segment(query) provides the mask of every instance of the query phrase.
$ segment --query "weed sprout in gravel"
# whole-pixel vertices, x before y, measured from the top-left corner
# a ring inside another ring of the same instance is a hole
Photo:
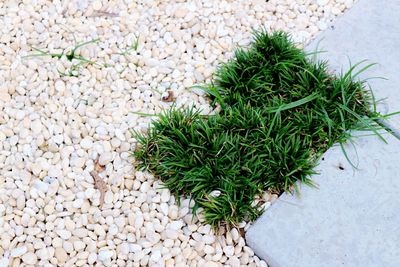
[[[376,122],[382,116],[375,111],[373,98],[364,88],[364,82],[355,80],[356,75],[354,66],[349,72],[339,76],[328,73],[326,62],[314,62],[305,52],[294,45],[287,34],[280,32],[269,34],[264,31],[254,33],[254,41],[249,48],[236,50],[234,58],[217,69],[213,82],[204,88],[208,93],[213,104],[221,106],[221,111],[215,115],[205,116],[193,108],[179,109],[171,109],[161,114],[146,134],[137,134],[138,144],[134,154],[142,168],[152,172],[163,181],[173,194],[187,196],[195,201],[195,209],[202,208],[205,221],[215,227],[223,225],[235,226],[244,220],[253,220],[259,216],[262,211],[262,205],[253,201],[266,190],[279,193],[295,188],[297,180],[312,186],[310,175],[315,173],[313,169],[321,155],[330,147],[336,143],[342,144],[350,138],[349,130],[368,130],[378,134],[380,127]]]

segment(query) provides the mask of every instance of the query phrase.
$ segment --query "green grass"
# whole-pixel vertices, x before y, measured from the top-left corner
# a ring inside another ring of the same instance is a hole
[[[75,36],[73,34],[75,46],[64,50],[60,53],[53,53],[40,49],[33,47],[32,48],[35,52],[34,54],[30,54],[21,58],[49,57],[59,59],[64,58],[73,63],[66,71],[57,70],[60,76],[78,77],[81,69],[86,66],[91,65],[95,66],[99,68],[113,67],[114,66],[105,63],[101,64],[89,59],[84,57],[79,53],[81,48],[90,44],[97,44],[100,39],[94,39],[81,43],[77,43]],[[127,57],[133,53],[137,53],[139,46],[139,36],[135,37],[132,41],[132,44],[125,50],[118,48],[120,50],[119,55],[124,57],[127,63],[119,72],[121,75],[129,66],[130,59]],[[134,64],[137,66],[137,63]]]
[[[204,90],[208,92],[212,105],[221,105],[221,111],[217,115],[203,116],[195,108],[179,109],[173,108],[159,115],[146,134],[135,133],[138,143],[133,154],[139,162],[139,167],[153,173],[162,180],[175,196],[188,196],[196,202],[194,210],[202,207],[205,221],[215,227],[222,225],[235,226],[244,220],[253,220],[261,214],[262,206],[253,204],[255,197],[266,190],[280,193],[294,189],[298,180],[308,185],[314,185],[309,176],[315,173],[314,169],[321,155],[330,147],[336,143],[342,144],[351,138],[350,130],[365,130],[381,136],[379,131],[383,128],[376,122],[384,117],[376,112],[374,99],[370,92],[364,89],[365,83],[356,79],[357,75],[371,65],[361,68],[357,64],[346,73],[336,76],[327,71],[327,63],[313,61],[303,50],[296,48],[287,34],[280,32],[269,34],[264,31],[254,33],[254,41],[249,48],[236,50],[235,55],[229,62],[220,65],[215,74],[213,83],[203,86]]]
[[[79,54],[79,49],[85,46],[90,44],[97,43],[100,39],[93,39],[85,42],[78,43],[73,47],[66,51],[64,50],[60,53],[51,53],[47,51],[33,47],[32,48],[36,53],[25,56],[22,58],[43,57],[49,57],[53,58],[60,59],[64,57],[69,61],[73,63],[71,67],[65,71],[57,70],[61,76],[78,77],[81,67],[88,65],[93,65],[101,68],[108,66],[105,64],[100,64],[96,62],[86,58]],[[75,36],[74,38],[76,43]]]
[[[128,56],[132,54],[133,53],[137,53],[139,48],[139,36],[134,36],[136,37],[132,40],[132,44],[127,49],[123,50],[120,48],[119,47],[120,52],[119,55],[123,56],[125,59],[127,63],[124,68],[120,71],[119,72],[121,75],[129,66],[129,62],[131,61]],[[138,63],[134,63],[136,67],[138,67]]]

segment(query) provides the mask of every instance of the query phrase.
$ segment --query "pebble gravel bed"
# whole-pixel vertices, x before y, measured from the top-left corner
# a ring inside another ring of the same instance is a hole
[[[233,48],[248,45],[253,28],[264,27],[268,30],[284,30],[292,33],[295,41],[304,44],[320,31],[326,29],[334,18],[353,5],[353,0],[196,0],[192,1],[116,0],[52,0],[6,0],[0,2],[0,266],[262,266],[268,266],[245,244],[244,233],[249,225],[243,222],[238,229],[222,229],[217,236],[209,225],[201,224],[201,216],[192,219],[190,200],[182,200],[180,208],[176,199],[150,174],[135,170],[134,160],[129,154],[136,144],[129,130],[144,131],[152,118],[137,113],[156,114],[171,106],[195,105],[206,113],[212,112],[203,91],[189,87],[210,80],[217,64],[231,57]],[[77,53],[100,64],[79,66],[76,78],[60,74],[74,66],[66,57],[24,57],[36,53],[32,47],[56,53],[92,39],[99,40],[80,48]],[[102,196],[93,174],[98,159],[98,166],[104,166],[97,174],[106,185]],[[264,201],[267,207],[278,196],[266,193],[258,201]]]

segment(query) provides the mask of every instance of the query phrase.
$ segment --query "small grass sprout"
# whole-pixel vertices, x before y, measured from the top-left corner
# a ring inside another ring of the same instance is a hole
[[[86,65],[93,65],[101,68],[108,66],[105,64],[100,64],[96,62],[86,58],[79,54],[78,50],[84,46],[95,43],[99,42],[99,39],[93,39],[88,41],[76,44],[75,46],[68,50],[64,50],[60,53],[51,53],[47,51],[33,47],[31,48],[38,53],[27,55],[22,58],[43,57],[49,57],[58,59],[65,58],[69,61],[73,63],[71,67],[65,71],[57,71],[63,76],[78,76],[80,68]]]
[[[129,55],[131,55],[134,51],[136,54],[139,48],[139,36],[135,36],[135,38],[133,38],[132,43],[127,49],[123,50],[120,48],[119,47],[120,52],[119,55],[123,56],[125,59],[127,63],[125,67],[120,71],[119,72],[120,74],[124,72],[129,66],[129,62],[132,61],[129,59]],[[138,64],[136,63],[134,63],[137,68]]]
[[[130,54],[135,51],[135,52],[138,51],[139,45],[139,36],[134,36],[136,37],[132,40],[132,44],[128,47],[130,48],[124,50],[120,49],[119,48],[120,52],[119,54],[125,56]]]

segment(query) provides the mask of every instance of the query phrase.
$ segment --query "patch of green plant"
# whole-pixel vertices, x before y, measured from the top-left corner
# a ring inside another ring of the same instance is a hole
[[[128,62],[130,61],[128,57],[130,55],[134,52],[137,53],[137,52],[139,48],[139,36],[135,36],[135,37],[132,41],[132,43],[127,49],[123,50],[120,47],[119,49],[120,51],[119,55],[123,56],[127,62],[127,63],[124,68],[120,71],[118,72],[121,74],[129,67],[129,63]],[[136,63],[134,63],[137,68],[138,64]]]
[[[215,227],[223,225],[235,226],[244,220],[255,220],[262,212],[262,206],[253,201],[266,190],[275,192],[292,191],[298,181],[313,186],[311,175],[315,173],[314,168],[322,154],[330,147],[336,143],[342,144],[351,139],[351,130],[371,131],[381,137],[379,120],[385,117],[376,111],[374,98],[370,92],[364,89],[366,82],[356,80],[357,75],[371,65],[360,69],[358,65],[353,66],[349,71],[341,75],[332,75],[327,68],[327,63],[314,61],[302,50],[296,47],[286,33],[278,32],[270,34],[265,31],[259,31],[254,33],[254,41],[248,49],[238,49],[230,61],[221,65],[215,73],[213,82],[203,87],[208,93],[213,105],[220,105],[221,111],[215,115],[203,116],[195,108],[179,109],[173,108],[160,114],[145,134],[135,133],[138,143],[134,153],[140,168],[151,172],[162,180],[175,196],[188,196],[196,202],[195,208],[202,207],[205,221]]]
[[[81,43],[77,43],[74,33],[73,35],[75,46],[71,48],[63,49],[61,53],[54,53],[33,47],[32,48],[36,53],[21,57],[23,58],[42,57],[49,57],[53,58],[60,59],[64,58],[73,63],[66,71],[57,70],[60,75],[62,76],[77,77],[82,67],[89,65],[93,65],[100,68],[111,67],[111,65],[104,63],[101,64],[80,55],[79,51],[82,47],[91,44],[99,43],[99,39],[94,39]],[[133,52],[137,53],[139,46],[139,36],[134,36],[136,37],[132,40],[132,44],[125,50],[118,48],[120,52],[117,54],[124,57],[127,62],[126,64],[119,73],[122,74],[129,66],[129,62],[130,60],[128,56],[132,54]],[[137,66],[137,63],[133,63]]]
[[[93,39],[88,41],[76,44],[75,46],[70,49],[64,50],[60,53],[51,53],[47,51],[33,47],[31,48],[38,53],[27,55],[22,58],[41,57],[49,57],[53,58],[60,59],[64,57],[69,61],[73,63],[71,67],[65,71],[58,70],[61,76],[71,76],[75,77],[79,75],[79,71],[82,66],[89,65],[94,65],[100,67],[107,67],[107,64],[100,64],[96,62],[86,58],[79,54],[78,50],[82,47],[93,43],[97,43],[100,39]]]
[[[125,56],[137,51],[139,47],[139,36],[135,36],[135,37],[132,41],[131,47],[130,45],[129,48],[124,50],[120,49],[119,48],[120,52],[119,54]]]

